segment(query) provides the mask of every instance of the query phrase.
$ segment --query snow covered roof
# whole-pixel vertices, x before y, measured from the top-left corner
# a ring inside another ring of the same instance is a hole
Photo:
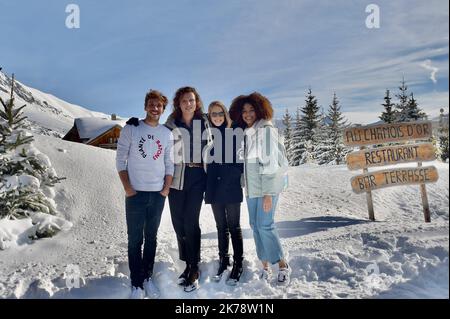
[[[113,127],[117,125],[124,127],[125,125],[125,121],[118,120],[114,121],[109,119],[94,117],[86,117],[84,118],[79,118],[75,119],[75,125],[78,131],[79,135],[81,139],[90,139],[95,138],[104,133]]]

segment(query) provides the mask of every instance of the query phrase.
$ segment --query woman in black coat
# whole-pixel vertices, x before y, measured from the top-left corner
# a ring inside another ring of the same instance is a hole
[[[229,116],[225,106],[220,101],[215,101],[210,104],[208,110],[208,114],[212,127],[213,136],[214,140],[213,145],[213,149],[211,153],[212,159],[207,167],[207,179],[205,197],[205,204],[211,204],[215,219],[218,233],[219,259],[219,267],[217,273],[212,279],[219,282],[224,272],[230,264],[229,243],[230,234],[233,248],[233,267],[229,277],[226,282],[228,285],[236,285],[240,278],[243,271],[243,242],[242,231],[240,225],[240,208],[243,197],[242,189],[240,180],[243,169],[243,164],[238,162],[236,153],[236,138],[232,133],[233,127]],[[227,135],[233,139],[233,143],[226,144],[226,139]],[[226,130],[231,130],[227,134]]]

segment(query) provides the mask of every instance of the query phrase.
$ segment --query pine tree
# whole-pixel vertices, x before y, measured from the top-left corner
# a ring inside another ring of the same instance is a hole
[[[26,118],[22,112],[25,105],[18,108],[15,107],[14,94],[14,76],[13,74],[11,88],[10,99],[6,101],[0,98],[0,101],[3,108],[0,112],[0,217],[19,218],[28,217],[32,214],[38,212],[50,214],[55,214],[56,210],[53,200],[49,199],[45,194],[45,189],[53,186],[60,181],[50,163],[48,157],[41,153],[31,144],[33,140],[33,136],[24,129],[24,121]]]
[[[299,166],[302,161],[303,154],[306,150],[306,141],[303,134],[303,130],[300,112],[301,111],[297,108],[295,124],[292,131],[292,135],[290,143],[289,153],[290,159],[290,164],[293,166]]]
[[[313,90],[309,89],[306,98],[305,102],[306,102],[305,106],[300,110],[304,115],[300,118],[303,125],[305,136],[306,141],[314,141],[314,131],[318,126],[320,116],[319,111],[318,103],[316,97],[312,93]]]
[[[285,126],[284,135],[284,143],[286,150],[286,154],[289,164],[293,164],[291,162],[291,154],[290,156],[291,147],[292,133],[292,126],[291,128],[292,122],[292,117],[289,112],[287,108],[285,115],[284,113],[283,119],[282,121]]]
[[[416,100],[413,93],[411,93],[410,98],[407,105],[407,121],[415,121],[419,120],[424,119],[426,118],[426,114],[419,108]]]
[[[304,107],[297,111],[295,127],[293,133],[291,147],[292,165],[295,166],[310,162],[314,162],[314,148],[317,142],[316,139],[316,134],[320,119],[319,109],[316,97],[312,94],[312,90],[310,88],[307,93]]]
[[[442,109],[440,110],[439,131],[439,156],[442,161],[445,162],[448,160],[449,156],[449,127],[448,122],[446,123],[444,115],[444,110]],[[448,120],[448,114],[447,116],[447,122]]]
[[[347,121],[344,117],[341,111],[341,106],[339,105],[339,101],[335,93],[334,95],[332,103],[329,108],[328,115],[331,121],[330,128],[330,136],[332,140],[333,152],[335,162],[339,165],[345,161],[345,157],[350,150],[344,145],[343,140],[343,131],[348,125]]]
[[[408,121],[408,108],[409,100],[408,93],[407,94],[408,87],[406,85],[404,77],[399,88],[399,93],[395,95],[398,99],[398,103],[396,105],[396,122],[404,122]]]
[[[346,154],[350,151],[343,143],[343,129],[348,126],[347,122],[342,114],[338,99],[335,92],[334,94],[332,102],[329,108],[326,119],[331,122],[327,125],[324,120],[320,130],[321,132],[322,141],[316,148],[315,154],[318,164],[323,164],[334,163],[338,165],[344,162]]]
[[[327,119],[323,111],[323,109],[319,117],[319,121],[316,128],[314,130],[314,135],[312,155],[315,162],[320,165],[331,163],[333,160],[333,141],[331,136],[331,132],[330,125],[326,123]]]
[[[384,110],[379,118],[386,123],[391,123],[395,122],[396,118],[396,114],[394,110],[395,105],[391,102],[390,91],[391,90],[387,89],[386,94],[384,98],[385,102],[381,105],[384,107]]]

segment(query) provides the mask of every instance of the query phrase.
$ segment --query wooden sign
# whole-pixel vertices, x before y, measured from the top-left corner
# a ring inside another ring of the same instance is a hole
[[[388,187],[406,185],[419,184],[421,193],[425,222],[431,222],[427,193],[425,184],[438,181],[438,173],[436,167],[422,167],[422,162],[435,160],[435,153],[434,146],[430,143],[408,144],[380,147],[366,148],[366,145],[383,144],[387,143],[429,139],[432,135],[432,125],[430,121],[412,122],[385,124],[353,127],[344,130],[344,144],[351,146],[360,146],[360,151],[348,154],[346,158],[347,165],[350,170],[362,169],[363,173],[352,178],[351,183],[353,191],[357,193],[365,193],[368,207],[369,219],[375,221],[375,215],[373,207],[372,190]],[[401,168],[377,171],[369,173],[368,168],[410,162],[417,162],[417,168]]]
[[[438,179],[438,174],[437,169],[433,166],[426,167],[408,168],[403,168],[377,171],[356,176],[351,179],[352,190],[356,193],[361,193],[377,189],[388,187],[405,185],[422,184],[436,182]]]
[[[371,167],[375,167],[402,163],[431,161],[436,160],[435,149],[432,143],[423,143],[421,144],[407,144],[396,146],[373,148],[366,149],[348,154],[346,160],[349,170],[356,170]]]
[[[348,146],[358,146],[380,144],[391,142],[426,139],[430,138],[432,135],[432,123],[429,121],[419,121],[417,122],[409,122],[390,124],[379,124],[366,126],[356,127],[345,129],[343,134],[344,140],[344,144]]]

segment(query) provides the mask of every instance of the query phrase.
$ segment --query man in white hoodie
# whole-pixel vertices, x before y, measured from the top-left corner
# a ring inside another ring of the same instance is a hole
[[[150,298],[158,298],[160,293],[152,277],[157,242],[156,238],[165,201],[169,193],[174,171],[173,154],[173,139],[171,131],[164,126],[159,124],[159,120],[168,102],[167,98],[157,90],[150,90],[145,97],[145,104],[146,118],[139,121],[139,126],[127,125],[121,130],[116,156],[116,167],[125,191],[125,204],[128,240],[128,256],[132,289],[131,298],[136,299],[143,299],[144,293]],[[144,242],[144,248],[142,254],[142,246]]]

